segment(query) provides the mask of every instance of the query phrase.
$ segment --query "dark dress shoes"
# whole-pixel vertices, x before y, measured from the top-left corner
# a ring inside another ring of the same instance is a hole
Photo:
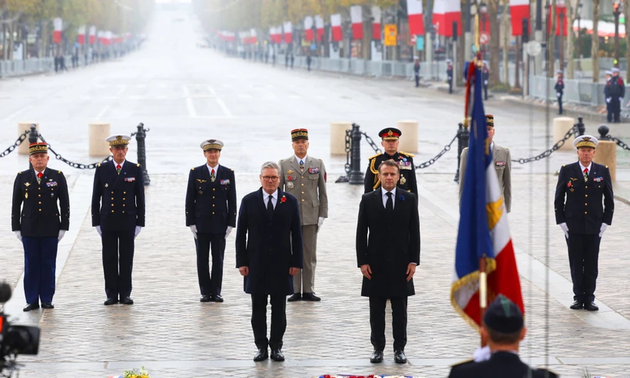
[[[396,350],[394,353],[394,359],[396,363],[398,363],[402,364],[407,362],[407,359],[405,354],[403,350]]]
[[[577,300],[570,306],[570,309],[577,310],[582,309],[584,305],[583,303]]]
[[[278,362],[286,360],[285,359],[285,358],[281,350],[282,349],[272,349],[271,354],[271,359]]]
[[[219,294],[217,294],[213,296],[213,301],[216,302],[220,303],[224,302],[224,301],[223,297]]]
[[[302,297],[300,293],[295,293],[288,298],[288,302],[292,302],[299,301],[303,298]]]
[[[116,298],[108,298],[104,303],[104,305],[108,306],[109,305],[113,305],[118,303],[118,299]]]
[[[263,348],[265,349],[259,349],[253,360],[256,362],[264,361],[264,360],[268,359],[268,352],[267,348]]]
[[[125,305],[133,305],[134,303],[134,301],[129,297],[124,297],[120,302]]]
[[[200,302],[210,302],[212,301],[212,297],[208,295],[202,295],[200,299]]]
[[[594,302],[588,302],[584,303],[584,308],[588,311],[598,311],[599,309],[597,305],[596,306]]]
[[[33,303],[31,304],[27,304],[27,306],[23,308],[24,313],[25,312],[28,312],[34,310],[41,308],[40,307],[38,303]]]
[[[50,302],[42,302],[41,307],[44,309],[54,309],[54,305]]]
[[[383,351],[378,350],[374,350],[370,358],[370,362],[373,363],[381,363],[383,360]]]
[[[308,301],[321,301],[321,298],[315,295],[315,293],[304,293],[302,297],[303,300]]]

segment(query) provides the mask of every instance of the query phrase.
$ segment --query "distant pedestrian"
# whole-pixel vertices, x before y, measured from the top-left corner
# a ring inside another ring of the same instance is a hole
[[[275,52],[273,53],[272,54],[272,66],[275,67],[276,61],[276,56]]]
[[[62,54],[60,54],[60,59],[59,57],[60,65],[60,70],[64,71],[68,71],[68,70],[65,64],[65,56]]]
[[[58,72],[59,70],[60,64],[60,60],[58,52],[57,55],[55,55],[53,59],[54,59],[54,68],[55,72]]]
[[[312,58],[310,52],[306,59],[307,63],[307,70],[310,71],[311,69]]]
[[[453,68],[452,61],[449,59],[446,60],[447,66],[447,79],[449,86],[449,94],[452,94],[453,76]]]
[[[484,60],[483,63],[483,71],[482,69],[483,80],[484,100],[488,100],[488,95],[489,77],[490,75],[488,66],[488,62]]]
[[[620,113],[622,101],[625,96],[625,85],[623,79],[619,75],[619,68],[612,68],[612,76],[610,82],[609,91],[608,93],[610,97],[610,107],[613,114],[613,118],[612,122],[616,123],[620,123]]]
[[[556,91],[559,110],[558,109],[558,114],[563,114],[563,109],[562,100],[564,88],[563,74],[563,70],[558,70],[557,73],[557,81],[555,85],[555,89]]]
[[[419,87],[420,77],[420,65],[419,60],[417,56],[414,56],[414,70],[415,86],[416,88]]]
[[[604,89],[604,94],[606,103],[607,117],[607,123],[611,123],[613,119],[613,116],[610,104],[611,103],[610,88],[610,83],[612,75],[612,73],[609,69],[605,71],[605,75],[606,83]]]
[[[285,68],[288,68],[289,66],[289,56],[288,51],[285,56]]]
[[[290,64],[292,70],[294,67],[294,56],[295,55],[291,54],[290,59]]]

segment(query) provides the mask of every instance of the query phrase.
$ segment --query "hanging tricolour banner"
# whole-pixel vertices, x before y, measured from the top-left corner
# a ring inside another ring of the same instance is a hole
[[[53,43],[59,43],[61,42],[62,32],[62,19],[60,18],[55,18],[53,21],[54,26],[53,37]]]
[[[86,38],[86,27],[87,26],[83,25],[78,28],[78,35],[77,42],[82,45],[85,44]]]
[[[381,40],[381,8],[377,6],[373,6],[371,9],[373,19],[372,30],[372,39],[375,40]]]
[[[332,14],[331,17],[332,36],[332,40],[336,42],[343,40],[343,36],[341,24],[341,15],[339,14]]]
[[[512,35],[514,36],[521,36],[523,33],[523,19],[530,19],[530,0],[509,0],[511,21]]]
[[[95,43],[96,35],[96,28],[95,26],[91,26],[89,30],[89,42],[90,44],[94,44]]]
[[[257,44],[257,34],[256,30],[252,28],[250,31],[250,44]]]
[[[313,17],[310,16],[306,16],[304,20],[305,39],[310,42],[312,42],[314,38],[314,31],[313,29],[314,21]]]
[[[317,41],[319,42],[322,40],[324,33],[324,21],[322,17],[318,15],[316,16],[315,17],[315,21],[317,37]]]
[[[292,23],[288,21],[283,23],[284,35],[284,40],[287,44],[292,42]]]
[[[452,37],[453,31],[453,22],[457,22],[458,26],[458,35],[461,35],[461,5],[460,0],[439,0],[434,3],[433,14],[433,24],[436,28],[439,35],[447,37]]]
[[[556,36],[560,36],[560,32],[562,31],[562,36],[567,36],[567,8],[563,5],[557,5],[555,13],[556,18],[555,27],[556,28],[555,33]],[[548,21],[548,34],[552,33],[551,32],[552,23]],[[551,15],[551,5],[549,5],[547,10],[549,15]],[[551,16],[548,17],[551,18]]]
[[[356,40],[359,39],[363,39],[363,29],[362,10],[362,6],[358,5],[350,6],[350,12],[352,27],[352,38]]]
[[[425,31],[424,30],[423,11],[422,0],[407,0],[407,8],[409,27],[410,35],[414,35],[419,36],[424,35]]]

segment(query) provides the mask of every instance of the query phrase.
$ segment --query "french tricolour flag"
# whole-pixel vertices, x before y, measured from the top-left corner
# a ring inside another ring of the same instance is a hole
[[[353,39],[358,40],[363,39],[363,29],[362,10],[362,6],[358,5],[350,6],[350,11],[352,26],[352,31]]]
[[[424,35],[425,31],[424,30],[423,11],[422,0],[407,0],[407,9],[410,35]]]
[[[82,45],[85,44],[86,38],[86,27],[87,26],[83,25],[79,27],[78,32],[78,38],[77,42]]]
[[[372,26],[372,39],[375,40],[381,40],[381,8],[377,6],[374,6],[371,8],[372,16],[374,19]]]
[[[94,44],[95,43],[96,33],[96,28],[95,26],[91,26],[89,30],[89,42],[90,44]]]
[[[491,147],[486,144],[488,136],[482,97],[482,70],[476,68],[473,62],[467,71],[473,74],[474,89],[467,163],[464,178],[460,209],[460,216],[455,258],[455,266],[451,291],[451,301],[454,308],[468,323],[476,328],[481,325],[479,281],[480,275],[479,260],[484,257],[486,261],[487,285],[487,303],[491,302],[497,295],[502,294],[517,304],[524,314],[524,309],[519,276],[509,229],[507,214],[492,159]]]
[[[292,42],[292,23],[289,21],[283,23],[284,35],[284,40],[287,44]]]
[[[440,0],[434,2],[433,19],[433,24],[436,25],[438,34],[446,37],[452,37],[453,26],[453,22],[457,22],[458,26],[458,35],[461,35],[461,19],[460,15],[461,11],[461,5],[460,0]]]
[[[62,19],[60,18],[55,18],[53,21],[54,26],[53,37],[53,43],[59,43],[61,42],[62,30]]]
[[[530,19],[530,0],[510,0],[509,4],[510,8],[511,21],[512,33],[513,36],[520,36],[523,34],[522,21],[524,19]]]
[[[343,39],[341,23],[341,15],[339,14],[332,14],[331,17],[332,37],[333,41],[340,41]]]
[[[315,17],[315,23],[316,27],[317,39],[318,42],[322,40],[324,33],[324,21],[322,17],[318,15],[316,16]]]
[[[313,29],[314,21],[313,17],[309,16],[306,16],[304,20],[305,39],[310,42],[313,41],[314,37],[314,33]]]

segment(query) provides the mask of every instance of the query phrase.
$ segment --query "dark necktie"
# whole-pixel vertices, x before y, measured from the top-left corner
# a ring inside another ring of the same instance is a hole
[[[583,172],[584,172],[584,181],[587,182],[588,180],[588,168],[585,168]]]
[[[272,200],[273,196],[270,195],[268,198],[267,209],[268,214],[270,218],[274,216],[273,215],[274,210]]]
[[[388,198],[386,202],[386,210],[391,211],[393,211],[393,203],[392,194],[391,192],[387,192],[386,194]]]
[[[212,169],[211,174],[211,182],[214,182],[215,180],[215,171],[216,170]]]

